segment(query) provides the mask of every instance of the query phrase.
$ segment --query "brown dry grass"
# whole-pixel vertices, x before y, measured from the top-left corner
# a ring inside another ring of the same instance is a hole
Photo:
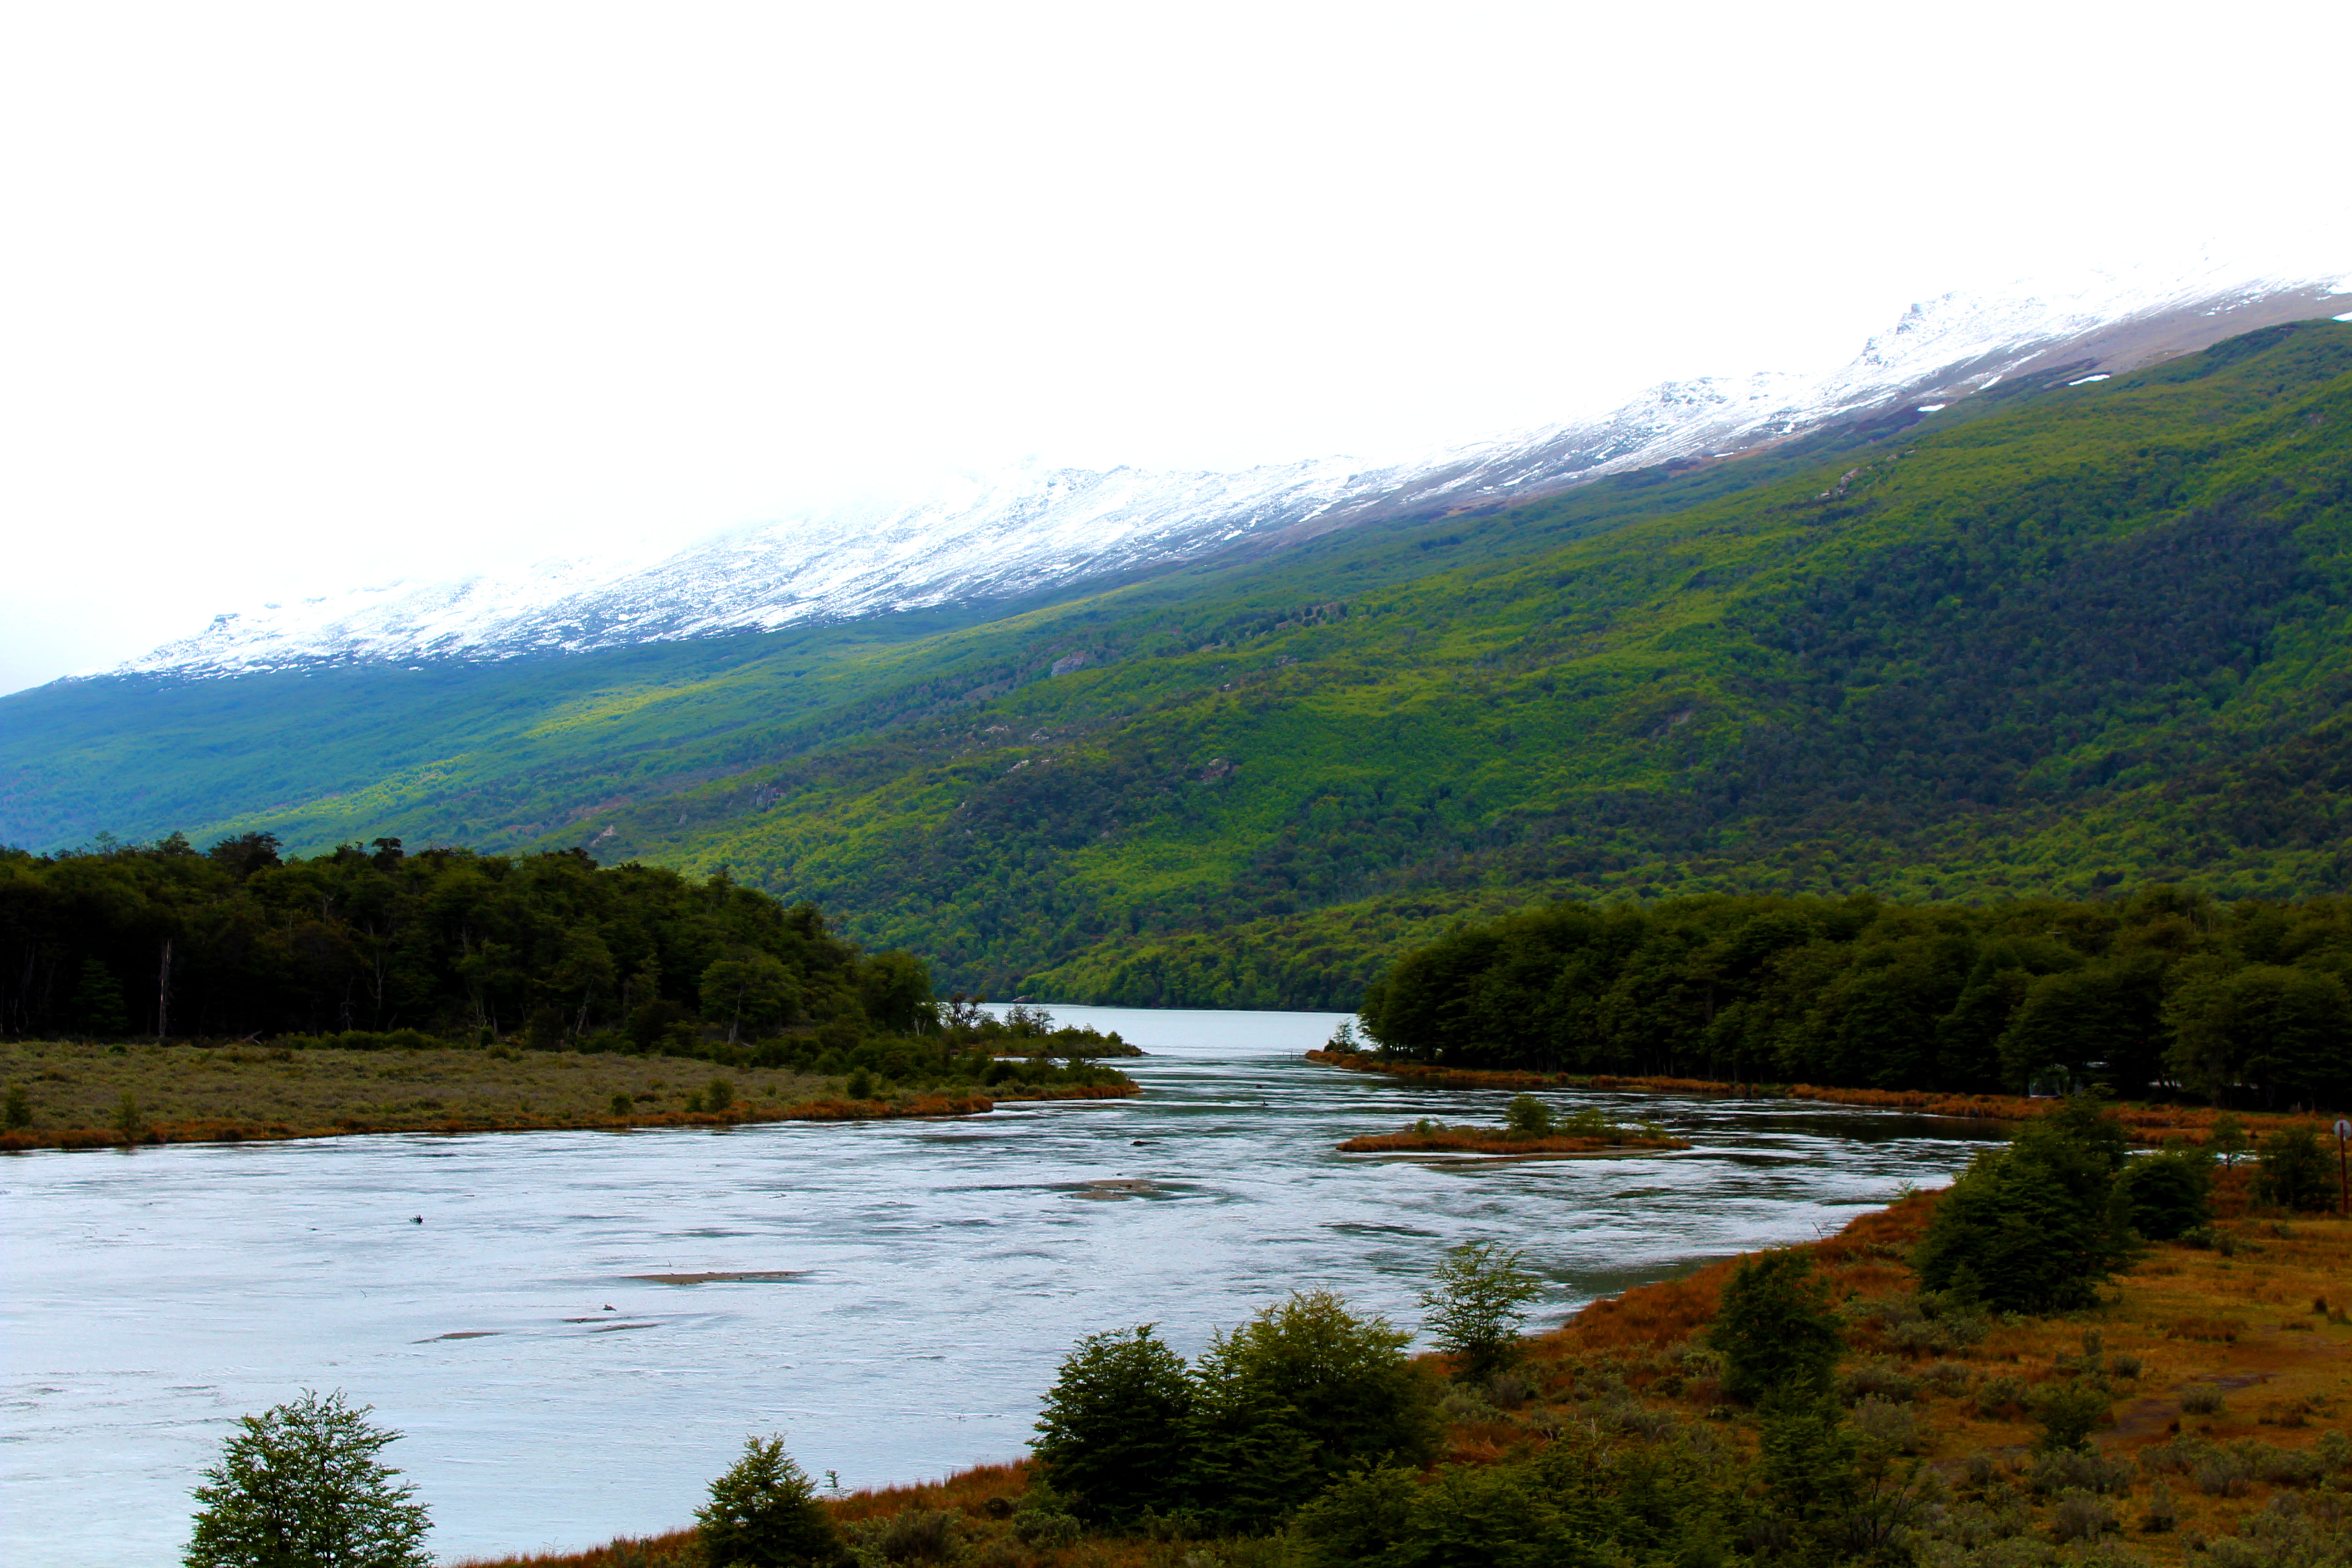
[[[825,1079],[785,1069],[724,1068],[686,1058],[467,1047],[371,1051],[170,1045],[114,1047],[50,1042],[0,1043],[0,1083],[22,1086],[30,1102],[33,1125],[0,1133],[0,1150],[114,1146],[126,1142],[119,1114],[126,1092],[135,1100],[140,1125],[135,1141],[156,1142],[260,1140],[395,1131],[467,1131],[734,1124],[776,1120],[832,1121],[974,1114],[992,1110],[994,1099],[982,1094],[931,1093],[856,1102],[828,1092]],[[715,1078],[731,1084],[734,1102],[721,1112],[688,1110],[688,1097],[704,1094]],[[1018,1099],[1104,1098],[1136,1093],[1132,1085],[1053,1089]],[[631,1098],[625,1113],[612,1103],[622,1093]]]

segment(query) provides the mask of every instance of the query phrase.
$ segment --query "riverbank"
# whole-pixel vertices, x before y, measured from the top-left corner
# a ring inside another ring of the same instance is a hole
[[[2335,1219],[2242,1217],[2215,1227],[2229,1249],[2160,1246],[2116,1280],[2095,1310],[2044,1319],[1924,1317],[1905,1255],[1923,1232],[1937,1194],[1927,1194],[1859,1217],[1837,1235],[1802,1247],[1847,1304],[1847,1403],[1897,1454],[1932,1472],[1956,1509],[1983,1514],[1989,1538],[2054,1539],[2061,1506],[2085,1490],[2034,1458],[2029,1407],[2043,1385],[2072,1379],[2086,1354],[2097,1359],[2117,1398],[2084,1468],[2099,1485],[2072,1514],[2104,1514],[2146,1561],[2172,1563],[2299,1507],[2299,1498],[2328,1472],[2321,1438],[2341,1416],[2341,1386],[2352,1341],[2339,1301],[2315,1310],[2352,1275],[2352,1226]],[[1478,1464],[1541,1447],[1570,1426],[1612,1432],[1628,1446],[1671,1439],[1684,1429],[1731,1436],[1703,1338],[1737,1258],[1592,1303],[1528,1345],[1528,1362],[1511,1386],[1449,1397],[1446,1459]],[[1046,1563],[1055,1553],[1024,1548],[1008,1522],[1027,1482],[1024,1465],[981,1466],[936,1482],[852,1493],[825,1503],[842,1525],[945,1534],[1006,1564]],[[576,1553],[483,1560],[469,1568],[625,1568],[692,1561],[690,1531]],[[1137,1568],[1181,1560],[1166,1542],[1089,1538],[1086,1561]],[[2170,1528],[2151,1531],[2134,1516],[2155,1516],[2157,1481],[2165,1481]]]
[[[1306,1059],[1324,1065],[1410,1081],[1433,1088],[1503,1090],[1557,1089],[1611,1093],[1652,1093],[1758,1099],[1779,1098],[1979,1121],[2026,1121],[2049,1114],[2063,1102],[2055,1099],[1827,1087],[1804,1084],[1766,1084],[1664,1077],[1628,1077],[1447,1068],[1384,1058],[1372,1054],[1324,1048],[1306,1052]],[[2126,1129],[2134,1142],[2153,1146],[2177,1141],[2200,1145],[2208,1142],[2217,1110],[2147,1102],[2124,1102],[2107,1107],[2108,1113]],[[2248,1136],[2312,1122],[2319,1114],[2231,1111]]]
[[[2344,1300],[2352,1270],[2352,1225],[2330,1216],[2282,1218],[2245,1212],[2241,1183],[2209,1247],[2158,1245],[2105,1289],[2095,1310],[2049,1318],[1973,1317],[1921,1299],[1907,1259],[1941,1194],[1919,1194],[1858,1217],[1838,1234],[1801,1246],[1845,1306],[1842,1389],[1852,1419],[1925,1496],[1941,1496],[1946,1535],[2018,1542],[2049,1560],[2046,1544],[2083,1532],[2109,1541],[2110,1560],[2168,1564],[2200,1559],[2212,1544],[2289,1528],[2315,1488],[2345,1486],[2345,1388],[2352,1349]],[[1703,1340],[1738,1258],[1590,1303],[1559,1328],[1526,1342],[1527,1360],[1510,1380],[1448,1394],[1445,1459],[1484,1465],[1541,1448],[1566,1432],[1600,1433],[1626,1448],[1685,1441],[1745,1447],[1752,1436],[1719,1394],[1717,1360]],[[1278,1544],[1233,1542],[1205,1557],[1183,1542],[1094,1536],[1063,1549],[1024,1542],[1013,1525],[1025,1465],[980,1466],[933,1482],[856,1492],[824,1501],[838,1524],[874,1538],[939,1539],[1009,1568],[1076,1561],[1115,1568],[1156,1568],[1187,1560],[1280,1563]],[[2115,1395],[2110,1415],[2080,1458],[2037,1458],[2031,1408],[2046,1385],[2074,1383],[2089,1364]],[[695,1562],[693,1532],[682,1531],[578,1552],[473,1560],[460,1568],[656,1568]],[[1447,1370],[1439,1357],[1421,1358],[1432,1376]]]
[[[1107,1069],[1077,1075],[1109,1081],[1071,1081],[1067,1071],[1039,1067],[1035,1082],[1007,1081],[983,1090],[952,1083],[913,1087],[851,1099],[835,1080],[788,1069],[722,1068],[691,1058],[459,1047],[379,1050],[15,1042],[0,1046],[0,1083],[20,1091],[27,1124],[0,1129],[0,1152],[194,1142],[263,1142],[394,1132],[470,1132],[730,1126],[773,1121],[841,1121],[984,1115],[1000,1102],[1123,1098],[1141,1092],[1132,1080]]]

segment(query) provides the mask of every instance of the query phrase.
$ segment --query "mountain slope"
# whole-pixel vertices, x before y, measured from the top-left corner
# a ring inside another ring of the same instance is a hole
[[[2333,309],[2341,283],[2246,282],[2223,273],[2150,279],[2129,273],[2062,289],[1946,297],[1919,305],[1829,375],[1767,374],[1667,383],[1593,418],[1381,466],[1336,458],[1222,474],[1022,469],[955,486],[910,504],[866,503],[803,514],[696,545],[658,562],[551,561],[520,574],[368,587],[342,595],[219,616],[202,635],[157,648],[120,673],[215,677],[352,663],[505,658],[759,632],[915,612],[969,611],[1155,572],[1221,553],[1274,551],[1339,529],[1528,499],[1616,473],[1749,451],[1840,423],[1906,416],[1916,403],[1962,399],[2013,375],[2124,371],[2252,329]]]
[[[1559,891],[1648,893],[1753,887],[1948,897],[2095,889],[2126,879],[2191,878],[2233,894],[2340,889],[2352,666],[2352,326],[2274,328],[2128,377],[1983,400],[1822,465],[1581,538],[1317,605],[1244,610],[1239,596],[1107,625],[1103,643],[1136,640],[1119,658],[579,825],[599,852],[716,867],[851,909],[860,934],[924,950],[950,979],[1107,1000],[1342,1002],[1368,967],[1351,928],[1405,941],[1428,920]]]

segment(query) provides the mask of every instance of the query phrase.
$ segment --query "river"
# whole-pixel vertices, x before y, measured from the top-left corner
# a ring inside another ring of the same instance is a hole
[[[384,1453],[417,1483],[442,1559],[584,1544],[682,1526],[749,1434],[782,1431],[804,1467],[845,1487],[920,1479],[1019,1453],[1058,1360],[1083,1332],[1152,1321],[1185,1352],[1293,1288],[1325,1287],[1412,1326],[1420,1280],[1448,1244],[1489,1236],[1519,1245],[1549,1285],[1537,1321],[1707,1259],[1825,1233],[1910,1184],[1938,1184],[1963,1164],[1979,1131],[1943,1121],[1777,1102],[1556,1093],[1548,1099],[1657,1120],[1696,1146],[1670,1156],[1478,1165],[1338,1155],[1334,1143],[1421,1117],[1497,1121],[1505,1095],[1409,1088],[1302,1061],[1337,1016],[1054,1008],[1057,1019],[1117,1028],[1152,1054],[1125,1065],[1147,1089],[1139,1100],[1007,1108],[962,1121],[397,1137],[16,1155],[0,1163],[2,1557],[11,1563],[142,1567],[177,1563],[196,1477],[235,1420],[310,1388],[344,1390],[407,1436]]]

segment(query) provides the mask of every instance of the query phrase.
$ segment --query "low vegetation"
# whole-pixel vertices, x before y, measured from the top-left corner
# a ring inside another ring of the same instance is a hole
[[[888,1079],[861,1067],[831,1078],[787,1068],[722,1068],[697,1058],[442,1045],[428,1040],[360,1049],[331,1046],[225,1046],[1,1042],[0,1150],[263,1140],[362,1133],[689,1126],[720,1127],[778,1120],[838,1121],[985,1113],[998,1100],[1110,1098],[1137,1092],[1130,1079],[1091,1064],[961,1054],[944,1068]]]
[[[1532,1095],[1521,1095],[1509,1103],[1504,1126],[1450,1125],[1424,1118],[1399,1132],[1358,1136],[1337,1145],[1342,1152],[1459,1152],[1504,1157],[1564,1156],[1686,1148],[1691,1145],[1649,1122],[1629,1127],[1611,1121],[1596,1108],[1586,1108],[1562,1119],[1547,1102]]]

